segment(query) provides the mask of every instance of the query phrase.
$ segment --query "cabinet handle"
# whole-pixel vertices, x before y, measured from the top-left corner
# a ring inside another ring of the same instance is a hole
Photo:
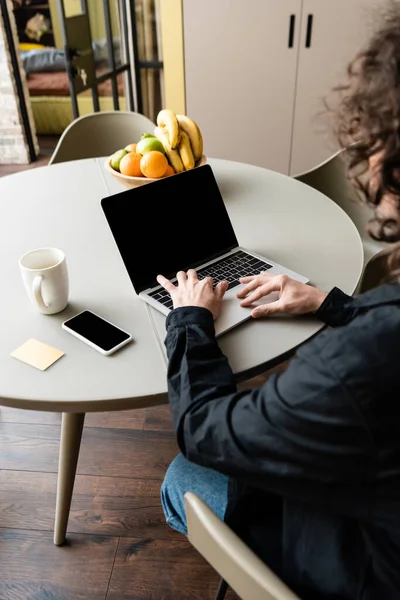
[[[312,36],[313,20],[313,15],[309,13],[307,20],[306,40],[305,45],[306,49],[311,47]]]
[[[293,48],[294,42],[295,24],[296,16],[295,14],[291,14],[290,18],[289,27],[289,33],[288,46],[289,48]]]

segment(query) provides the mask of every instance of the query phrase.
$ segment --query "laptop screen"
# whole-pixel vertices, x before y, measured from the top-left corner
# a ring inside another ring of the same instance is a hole
[[[101,205],[110,228],[136,293],[157,285],[156,276],[162,274],[169,278],[175,277],[177,271],[196,267],[236,247],[238,243],[213,172],[209,164],[153,182],[102,199]]]

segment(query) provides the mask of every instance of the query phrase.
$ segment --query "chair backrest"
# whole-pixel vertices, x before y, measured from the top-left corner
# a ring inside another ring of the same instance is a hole
[[[366,265],[372,258],[383,250],[386,250],[391,246],[384,242],[375,241],[368,235],[367,228],[368,221],[374,216],[373,210],[362,202],[357,190],[348,178],[346,162],[347,158],[347,154],[346,150],[341,150],[327,160],[306,173],[294,176],[294,178],[316,189],[330,198],[344,210],[352,220],[356,227],[359,233],[363,243],[365,257],[364,264]],[[325,226],[329,227],[328,222]]]
[[[143,133],[152,133],[156,125],[148,118],[142,114],[130,111],[105,111],[82,116],[74,120],[65,130],[61,136],[52,156],[49,162],[51,164],[80,159],[107,156],[131,143],[138,141]]]
[[[198,496],[188,491],[185,495],[185,506],[188,530],[188,538],[190,542],[205,559],[231,587],[242,600],[300,600],[250,549],[231,529],[228,525],[219,519],[215,514]]]

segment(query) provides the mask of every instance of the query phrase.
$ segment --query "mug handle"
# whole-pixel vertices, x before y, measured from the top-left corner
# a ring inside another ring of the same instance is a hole
[[[43,276],[36,276],[33,281],[33,292],[35,300],[40,309],[44,310],[45,309],[49,308],[50,305],[48,305],[44,302],[41,289],[43,280]]]

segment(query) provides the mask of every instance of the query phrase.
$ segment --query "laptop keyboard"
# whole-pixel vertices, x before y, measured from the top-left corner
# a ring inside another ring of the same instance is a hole
[[[214,287],[219,281],[226,280],[230,283],[228,289],[238,286],[240,284],[239,277],[244,277],[250,275],[254,275],[272,268],[272,265],[253,256],[243,251],[239,251],[231,255],[197,271],[199,279],[209,276],[213,277],[214,281]],[[154,292],[149,295],[160,302],[168,308],[172,310],[173,306],[172,300],[169,294],[166,290],[162,289]]]

